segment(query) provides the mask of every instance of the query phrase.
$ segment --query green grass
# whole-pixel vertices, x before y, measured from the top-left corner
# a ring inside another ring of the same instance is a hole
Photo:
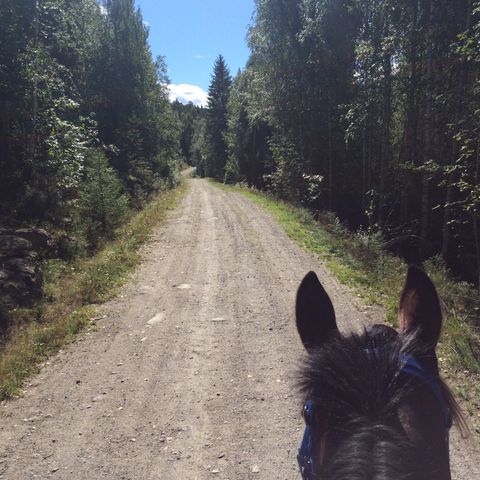
[[[11,398],[19,394],[26,379],[39,371],[39,365],[64,346],[74,340],[76,335],[90,325],[95,313],[95,305],[114,297],[141,261],[139,247],[147,241],[154,227],[164,221],[169,211],[176,207],[186,192],[188,186],[183,182],[178,188],[161,193],[141,210],[132,214],[128,222],[116,232],[115,240],[107,244],[93,257],[80,259],[70,262],[51,260],[44,263],[44,301],[30,309],[19,309],[13,313],[14,321],[9,334],[0,347],[0,400]]]

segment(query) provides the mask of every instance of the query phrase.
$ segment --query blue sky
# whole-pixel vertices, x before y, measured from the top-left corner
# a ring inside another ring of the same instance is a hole
[[[135,0],[141,10],[145,21],[150,27],[150,35],[149,39],[153,55],[165,55],[168,65],[172,96],[177,96],[181,99],[200,103],[205,101],[205,93],[208,88],[215,59],[220,53],[224,56],[232,74],[236,73],[238,69],[244,67],[249,55],[246,39],[247,30],[254,10],[254,0]]]

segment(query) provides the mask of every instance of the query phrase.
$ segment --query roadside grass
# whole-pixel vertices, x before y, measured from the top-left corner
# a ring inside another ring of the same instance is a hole
[[[349,286],[368,304],[375,304],[384,308],[386,313],[386,322],[393,326],[397,326],[397,309],[401,291],[404,283],[407,266],[403,260],[387,252],[381,236],[365,232],[351,233],[331,214],[323,214],[316,218],[308,211],[277,199],[268,194],[240,186],[230,186],[214,183],[224,190],[241,193],[273,215],[289,236],[307,250],[316,254],[340,282]],[[442,338],[439,348],[439,361],[445,377],[452,378],[456,394],[466,400],[467,409],[473,418],[477,433],[480,433],[480,300],[477,292],[471,285],[455,281],[439,258],[435,257],[426,262],[424,266],[435,284],[443,305],[444,315],[444,326]]]
[[[117,230],[114,241],[107,243],[93,257],[76,259],[70,262],[51,260],[44,262],[44,300],[32,309],[19,309],[14,312],[13,326],[0,346],[0,401],[11,398],[19,394],[26,379],[38,372],[41,364],[67,344],[73,341],[76,335],[91,324],[96,311],[95,305],[113,298],[135,268],[141,261],[139,247],[147,241],[154,227],[164,221],[169,211],[176,207],[188,188],[184,181],[175,189],[162,192],[146,205],[144,209],[133,213],[126,223]]]

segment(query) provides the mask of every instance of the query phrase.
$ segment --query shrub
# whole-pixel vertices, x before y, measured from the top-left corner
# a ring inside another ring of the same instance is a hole
[[[128,210],[128,198],[116,173],[109,165],[106,157],[100,150],[91,150],[85,178],[80,190],[78,210],[79,214],[78,223],[90,250],[97,248],[102,238],[112,238],[114,230],[122,222]]]
[[[237,161],[234,158],[230,157],[228,158],[225,168],[225,173],[224,182],[228,184],[233,184],[238,183],[241,179],[239,168]]]

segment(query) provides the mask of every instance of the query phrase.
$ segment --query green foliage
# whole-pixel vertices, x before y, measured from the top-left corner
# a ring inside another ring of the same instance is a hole
[[[235,79],[231,90],[227,110],[227,130],[225,134],[225,138],[228,150],[228,158],[226,163],[224,179],[226,183],[235,183],[242,180],[241,171],[245,173],[245,168],[240,168],[245,164],[248,157],[248,146],[250,134],[249,129],[249,124],[246,111],[245,91],[244,86],[242,81],[244,77],[240,72]]]
[[[239,183],[242,179],[240,174],[240,170],[235,158],[230,157],[227,161],[225,168],[224,182],[228,184],[232,184]]]
[[[190,152],[190,156],[192,163],[196,168],[196,173],[202,177],[206,177],[207,171],[207,122],[205,118],[199,118],[194,123],[192,140]]]
[[[172,105],[174,111],[181,129],[180,138],[180,148],[183,161],[189,165],[193,165],[193,161],[191,157],[193,139],[195,131],[195,124],[198,119],[205,117],[206,112],[204,108],[198,107],[190,103],[185,105],[177,101],[175,101]]]
[[[443,8],[435,8],[434,2],[400,2],[392,0],[256,0],[256,12],[248,39],[252,54],[245,70],[235,78],[230,98],[226,139],[229,153],[227,180],[246,180],[249,185],[270,189],[281,197],[301,202],[316,211],[333,210],[348,226],[379,229],[394,248],[414,263],[439,253],[451,268],[465,280],[480,285],[480,144],[479,140],[480,18],[480,3],[467,0],[446,3]]]
[[[88,153],[92,148],[105,147],[110,163],[120,177],[135,206],[139,205],[157,189],[176,184],[179,167],[179,126],[168,99],[166,66],[163,58],[153,59],[148,44],[148,31],[133,0],[107,0],[101,8],[96,0],[3,0],[0,9],[0,170],[0,214],[4,223],[39,223],[72,233],[72,218],[78,217],[79,195],[82,190]]]
[[[121,183],[115,171],[108,164],[108,160],[100,150],[90,150],[88,164],[86,168],[86,178],[81,188],[78,203],[78,221],[90,249],[95,249],[103,239],[112,239],[115,228],[119,226],[126,216],[128,207],[128,200]]]
[[[301,157],[293,145],[282,138],[275,138],[271,145],[274,160],[276,167],[275,171],[271,175],[266,178],[267,187],[271,189],[281,197],[288,200],[299,202],[305,189],[302,172],[301,161]]]
[[[99,53],[95,65],[96,79],[92,80],[98,91],[94,105],[97,116],[101,138],[104,144],[114,146],[109,156],[112,164],[118,171],[129,192],[138,199],[142,200],[156,189],[158,181],[166,175],[175,175],[167,161],[174,160],[179,162],[179,128],[168,98],[166,68],[164,58],[160,57],[153,61],[148,42],[148,28],[144,25],[141,12],[135,8],[134,0],[108,0],[105,4],[106,11]]]
[[[271,161],[271,155],[269,138],[271,133],[269,127],[256,112],[255,101],[251,94],[253,77],[250,70],[239,72],[234,81],[230,94],[228,105],[227,131],[225,135],[228,151],[228,159],[225,174],[225,181],[230,184],[239,181],[246,181],[250,186],[263,187],[265,183],[264,175],[268,174]]]
[[[5,36],[0,44],[0,147],[0,166],[4,173],[0,182],[0,206],[9,211],[9,216],[30,220],[47,220],[56,223],[69,213],[69,200],[74,196],[82,174],[85,146],[91,138],[89,122],[81,116],[79,92],[83,76],[75,68],[85,57],[85,39],[72,27],[81,23],[80,12],[86,17],[99,9],[95,2],[84,0],[77,3],[77,7],[67,12],[65,2],[50,0],[43,2],[9,2],[0,9],[0,28]],[[76,42],[79,49],[73,51],[72,44]]]

